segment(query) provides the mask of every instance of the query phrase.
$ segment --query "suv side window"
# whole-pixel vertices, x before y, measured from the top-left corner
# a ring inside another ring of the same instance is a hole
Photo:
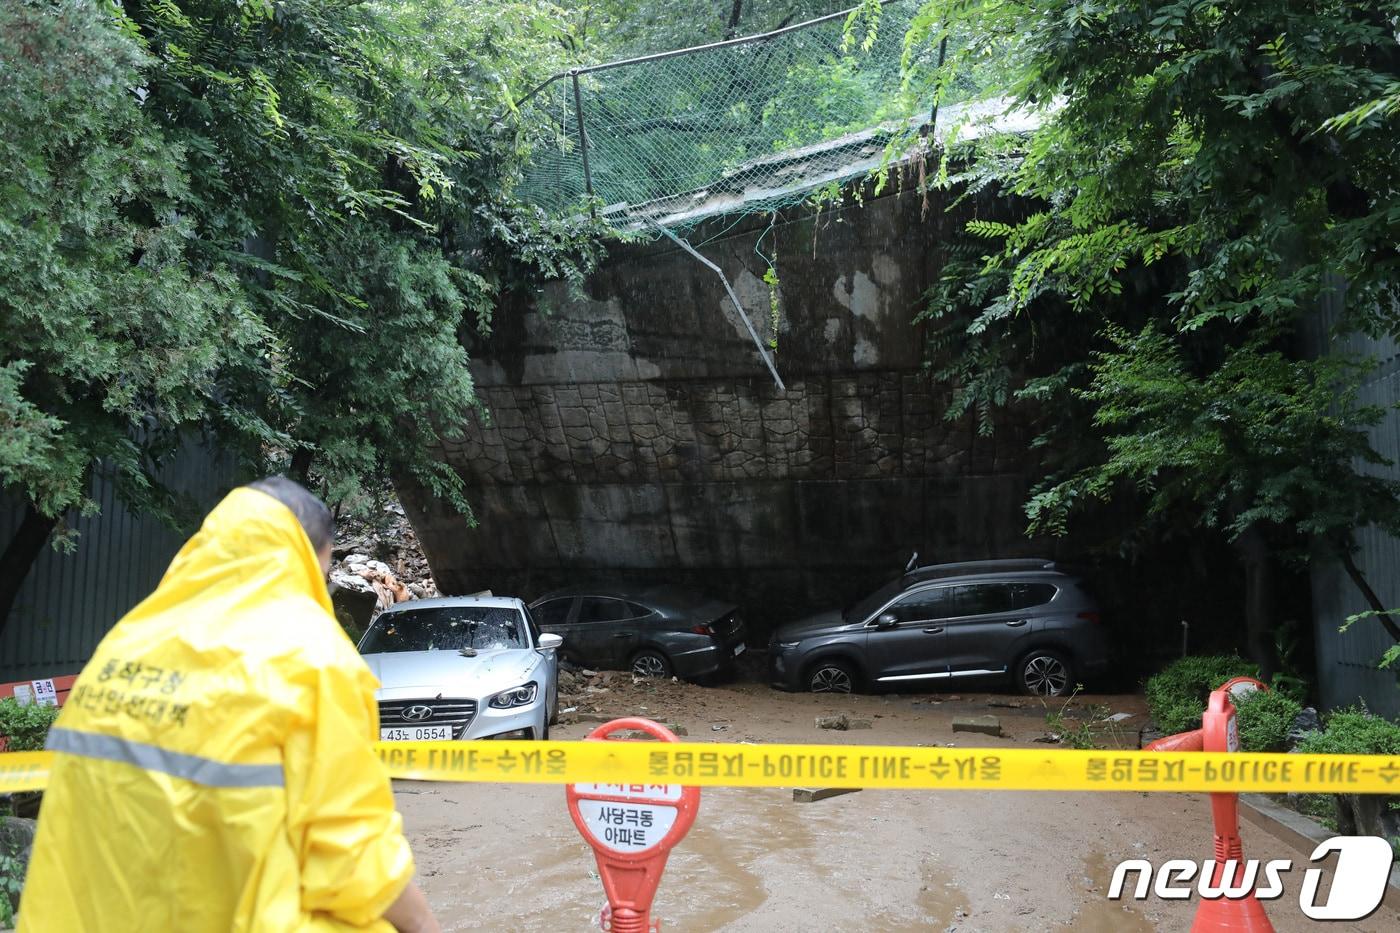
[[[628,603],[620,599],[600,597],[585,597],[582,601],[578,618],[578,623],[600,623],[625,621],[636,617]]]
[[[1014,583],[1009,586],[1011,597],[1010,611],[1014,611],[1041,606],[1049,602],[1057,595],[1058,589],[1053,584],[1045,583]]]
[[[957,614],[954,610],[954,590],[958,588],[943,586],[911,593],[901,598],[887,610],[894,613],[901,623],[923,621],[944,618]]]
[[[1013,611],[1012,587],[1008,584],[997,583],[963,585],[958,587],[956,615],[962,616],[985,615]]]
[[[558,626],[566,623],[573,601],[573,597],[563,597],[546,601],[533,609],[531,614],[541,626]]]

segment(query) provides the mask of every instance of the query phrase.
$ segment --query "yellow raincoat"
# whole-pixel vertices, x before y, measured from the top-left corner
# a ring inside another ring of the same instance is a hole
[[[370,743],[377,738],[376,682],[335,619],[313,547],[290,510],[262,492],[239,488],[222,501],[176,557],[156,591],[115,626],[82,672],[50,736],[49,747],[58,753],[43,804],[20,912],[21,933],[79,933],[83,931],[199,931],[392,929],[381,917],[409,882],[414,868],[387,776]]]

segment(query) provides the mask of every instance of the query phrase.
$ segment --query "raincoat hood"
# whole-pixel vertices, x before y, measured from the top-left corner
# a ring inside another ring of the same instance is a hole
[[[26,883],[20,930],[178,930],[199,933],[236,930],[391,930],[381,917],[411,879],[413,864],[386,773],[371,744],[378,738],[377,683],[335,619],[313,546],[290,510],[263,492],[243,487],[226,496],[177,555],[156,589],[109,632],[79,677],[48,739],[55,758]]]
[[[205,519],[199,531],[180,549],[154,594],[127,616],[127,620],[142,618],[178,606],[183,613],[206,600],[231,607],[256,605],[275,598],[308,597],[334,619],[334,612],[318,558],[309,539],[291,510],[269,495],[246,487],[233,490]]]

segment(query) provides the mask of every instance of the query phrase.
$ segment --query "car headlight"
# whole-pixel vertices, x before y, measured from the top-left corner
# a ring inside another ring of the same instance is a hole
[[[801,641],[792,641],[790,642],[777,642],[777,648],[785,650],[792,650],[798,647]]]
[[[506,709],[528,705],[533,702],[536,696],[537,684],[532,683],[501,692],[491,698],[488,706],[498,709]]]

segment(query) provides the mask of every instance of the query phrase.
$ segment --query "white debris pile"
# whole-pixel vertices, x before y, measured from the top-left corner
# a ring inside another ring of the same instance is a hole
[[[369,519],[347,517],[341,521],[333,553],[336,559],[332,566],[331,581],[340,587],[359,593],[375,593],[378,610],[409,599],[434,597],[439,592],[416,534],[399,503],[391,500]]]
[[[376,613],[403,601],[438,596],[439,592],[418,539],[401,506],[396,500],[390,499],[367,518],[343,517],[339,522],[329,578],[337,617],[353,639],[358,639]]]
[[[337,587],[356,592],[375,595],[375,610],[382,610],[404,601],[429,595],[420,584],[406,585],[402,583],[387,564],[363,554],[349,554],[332,568],[330,579]]]

